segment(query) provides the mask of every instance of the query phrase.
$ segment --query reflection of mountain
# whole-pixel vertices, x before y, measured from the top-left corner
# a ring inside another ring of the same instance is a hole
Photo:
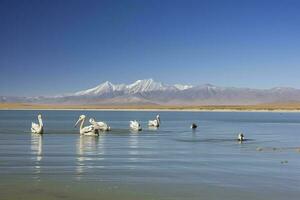
[[[292,88],[287,88],[281,87],[269,89],[256,89],[227,87],[220,87],[208,84],[196,86],[175,84],[176,85],[168,85],[160,82],[156,82],[152,79],[147,79],[145,80],[139,80],[131,84],[113,84],[107,81],[93,88],[77,92],[59,96],[49,97],[10,97],[0,96],[0,102],[16,102],[39,103],[44,103],[79,104],[88,104],[111,105],[151,104],[170,105],[207,105],[212,104],[217,105],[228,104],[226,105],[241,104],[275,103],[278,102],[300,102],[300,90]]]

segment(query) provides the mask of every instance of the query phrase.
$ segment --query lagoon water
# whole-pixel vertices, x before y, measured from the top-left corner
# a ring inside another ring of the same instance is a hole
[[[40,199],[120,199],[124,200],[147,199],[186,199],[190,200],[195,199],[265,199],[299,199],[300,195],[300,113],[196,112],[100,111],[0,111],[0,199],[4,200],[25,199],[31,200]],[[89,117],[94,117],[99,121],[107,121],[113,130],[98,137],[79,137],[78,129],[73,127],[79,115],[84,113]],[[31,121],[36,121],[37,113],[42,113],[46,133],[42,136],[32,135],[30,131]],[[157,113],[161,115],[162,123],[159,129],[148,129],[147,120],[154,118]],[[138,133],[129,131],[128,126],[131,119],[136,119],[140,121],[144,130]],[[235,139],[240,131],[244,132],[247,141],[239,144]],[[199,125],[196,131],[191,130],[190,125],[193,121]]]

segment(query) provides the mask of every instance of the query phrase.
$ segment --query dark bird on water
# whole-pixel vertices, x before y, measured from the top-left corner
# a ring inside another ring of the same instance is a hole
[[[194,123],[192,123],[191,128],[192,129],[196,129],[197,127],[198,126]]]

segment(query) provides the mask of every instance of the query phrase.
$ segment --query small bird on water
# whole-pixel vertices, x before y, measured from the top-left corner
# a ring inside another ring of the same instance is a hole
[[[192,123],[191,128],[192,129],[196,129],[197,127],[198,126],[194,123]]]
[[[238,136],[238,141],[242,142],[243,141],[245,140],[243,133],[239,133]]]

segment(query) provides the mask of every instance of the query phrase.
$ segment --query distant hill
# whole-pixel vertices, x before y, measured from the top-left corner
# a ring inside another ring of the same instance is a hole
[[[141,105],[145,104],[150,105],[233,105],[247,105],[273,103],[300,102],[300,90],[295,88],[281,87],[266,89],[237,88],[235,87],[220,87],[209,84],[192,86],[193,85],[184,85],[180,84],[170,85],[155,81],[152,79],[147,79],[143,80],[139,80],[131,84],[114,84],[107,81],[93,88],[63,95],[55,96],[24,97],[0,96],[0,102],[11,103],[31,103],[54,104],[75,104],[120,105]]]

